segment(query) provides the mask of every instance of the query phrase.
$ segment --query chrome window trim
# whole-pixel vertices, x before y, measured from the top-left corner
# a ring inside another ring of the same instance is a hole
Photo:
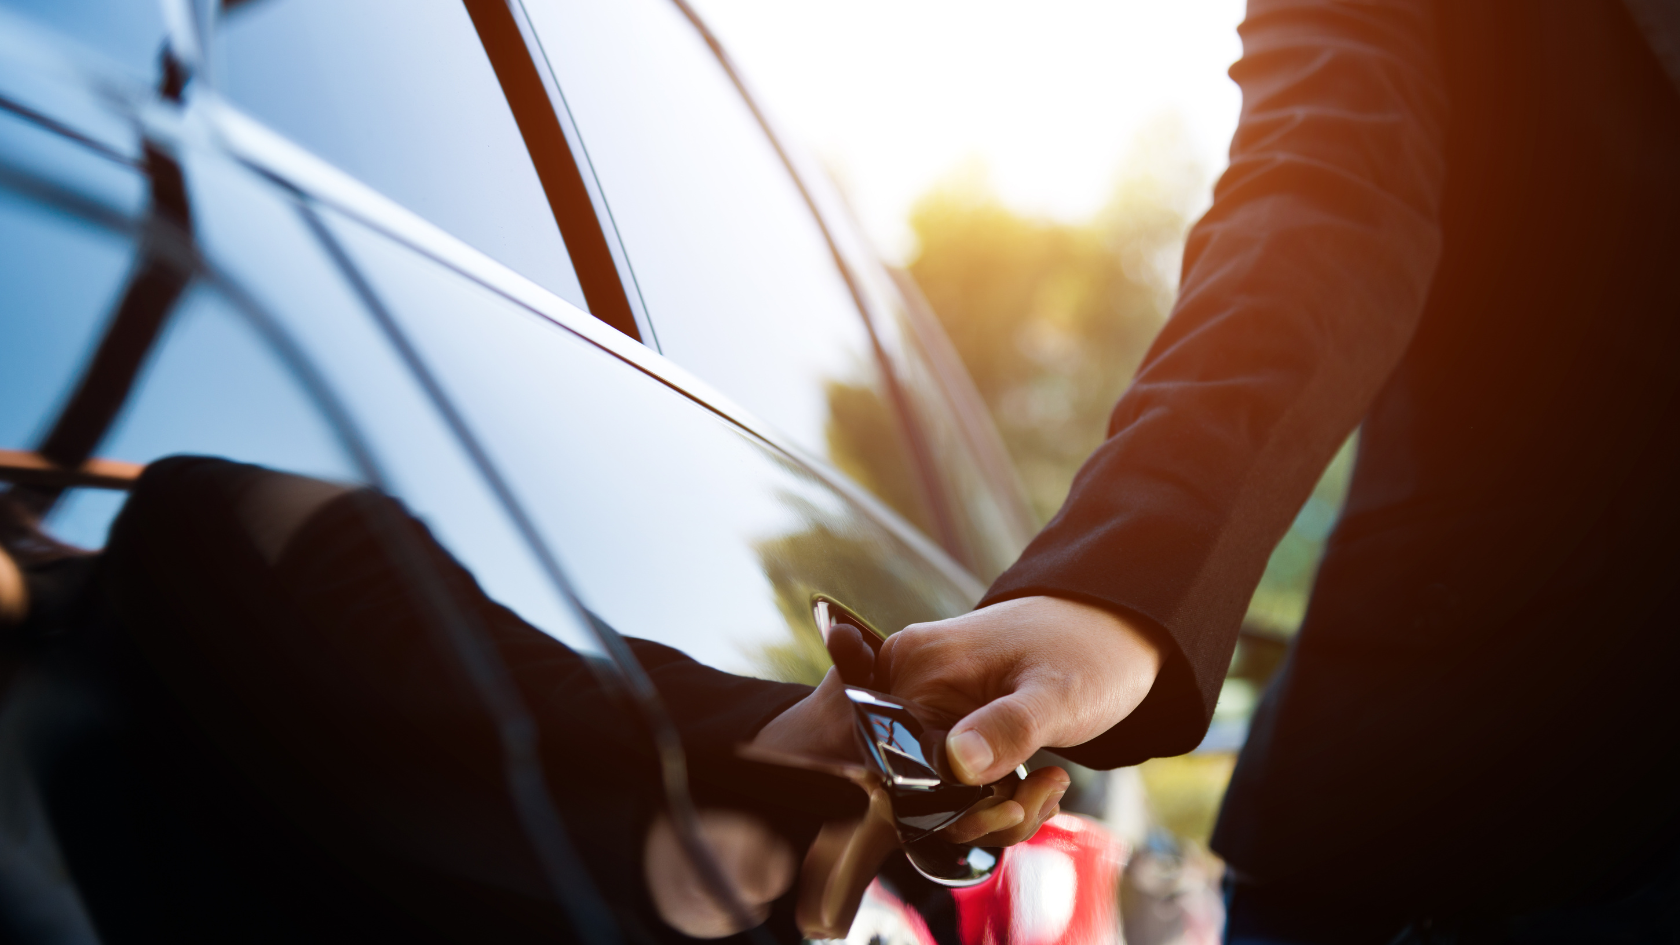
[[[703,381],[649,347],[617,331],[239,111],[201,83],[189,89],[183,105],[160,101],[94,56],[63,48],[70,43],[0,10],[0,77],[54,85],[99,101],[118,125],[137,128],[145,138],[181,149],[206,149],[223,155],[303,197],[330,206],[539,315],[663,383],[789,457],[853,503],[906,544],[977,602],[986,587],[948,552],[822,458],[803,449]],[[31,119],[52,122],[52,130],[70,134],[112,157],[121,151],[105,143],[111,135],[80,127],[82,122],[32,110]],[[0,81],[0,97],[15,100],[6,82]],[[20,97],[26,102],[37,97],[26,92]]]
[[[585,144],[576,126],[569,106],[555,76],[546,51],[530,22],[522,0],[507,0],[507,4],[545,89],[595,213],[597,224],[612,257],[625,298],[630,308],[643,344],[656,351],[660,350],[656,329],[649,318],[637,279]]]
[[[937,533],[935,540],[955,556],[964,547],[954,520],[959,513],[941,475],[918,416],[911,407],[903,383],[883,345],[876,310],[869,302],[856,269],[842,252],[829,220],[822,212],[806,177],[799,173],[783,138],[776,133],[771,121],[714,34],[686,0],[669,0],[698,34],[729,79],[787,172],[824,240],[868,334],[888,396],[908,441],[909,451]]]
[[[153,94],[139,79],[99,53],[4,7],[0,7],[0,107],[48,130],[81,143],[95,153],[130,166],[139,166],[141,155],[138,127],[133,115]]]
[[[303,197],[327,205],[438,262],[548,320],[682,394],[789,457],[852,502],[906,544],[977,602],[986,586],[945,550],[823,459],[803,449],[701,379],[644,344],[625,335],[267,128],[220,98],[200,88],[189,109],[198,112],[221,150],[233,159]],[[162,132],[172,138],[173,128]]]
[[[875,344],[878,359],[895,388],[895,399],[904,424],[918,444],[918,458],[929,467],[926,487],[944,515],[958,514],[958,501],[944,483],[937,458],[921,453],[926,449],[921,422],[902,393],[892,357],[880,340],[881,333],[894,317],[888,295],[895,297],[918,337],[930,330],[943,331],[937,324],[924,324],[916,301],[905,295],[890,271],[861,240],[862,231],[826,175],[762,107],[752,86],[688,0],[669,0],[695,28],[732,81],[800,191],[825,238]],[[951,389],[947,380],[945,394],[960,422],[959,436],[966,440],[986,468],[980,471],[1001,494],[1015,539],[1023,549],[1038,530],[1023,488],[985,406],[963,368],[966,392]],[[927,352],[943,381],[951,365],[937,363],[938,355]]]

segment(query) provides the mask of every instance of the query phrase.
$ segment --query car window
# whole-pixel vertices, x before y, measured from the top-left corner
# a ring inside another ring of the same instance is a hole
[[[249,0],[228,6],[218,24],[213,48],[217,86],[233,103],[345,171],[579,307],[588,308],[562,236],[509,105],[464,5],[458,0]]]
[[[103,55],[136,76],[148,80],[158,75],[166,36],[161,4],[156,0],[0,0],[0,5],[29,17],[42,25],[73,38],[81,44]]]
[[[937,324],[914,326],[907,310],[895,311],[900,355],[892,360],[904,381],[908,402],[929,445],[928,451],[946,494],[951,497],[953,528],[961,547],[957,554],[982,580],[993,580],[1015,561],[1036,527],[1020,498],[1019,487],[1003,456],[984,456],[985,437],[995,439],[988,416],[972,408],[964,417],[951,388],[957,383],[967,383],[966,376],[958,380],[950,375],[963,369],[953,352],[949,358],[950,371],[942,372],[928,349],[947,341],[941,337],[926,338],[916,327],[939,331]]]
[[[935,533],[932,511],[867,327],[820,228],[786,166],[704,39],[669,0],[599,3],[588,0],[534,0],[525,4],[570,108],[628,257],[658,348],[817,456],[826,458],[929,534]]]
[[[838,190],[812,159],[793,142],[787,149],[826,225],[839,254],[846,260],[871,313],[884,358],[895,375],[926,446],[923,453],[948,498],[951,550],[984,580],[991,580],[1012,562],[1038,528],[1024,494],[988,414],[959,358],[913,280],[905,273],[891,273],[875,255]]]
[[[54,888],[83,895],[100,928],[150,940],[163,920],[178,939],[236,940],[256,915],[294,940],[327,922],[368,939],[416,923],[464,940],[514,927],[517,937],[561,941],[622,926],[638,941],[679,941],[647,915],[642,855],[646,827],[679,780],[653,773],[643,723],[663,715],[624,707],[625,686],[553,572],[538,564],[515,511],[468,448],[478,431],[457,426],[386,330],[386,310],[326,235],[309,201],[240,165],[185,145],[181,156],[198,242],[187,248],[160,225],[144,243],[187,277],[183,293],[155,293],[121,311],[156,313],[161,332],[123,335],[122,349],[146,353],[133,384],[110,384],[122,406],[94,449],[103,460],[150,465],[135,491],[70,490],[43,523],[49,536],[102,550],[95,589],[79,582],[94,569],[72,563],[55,590],[102,595],[97,629],[52,630],[53,666],[96,652],[97,673],[71,674],[78,700],[45,699],[55,768],[24,768],[8,753],[0,769],[43,791],[42,811],[18,829],[49,852]],[[0,268],[3,297],[31,303],[24,319],[0,319],[0,351],[38,369],[0,407],[17,448],[35,445],[102,340],[131,267],[133,216],[93,213],[43,179],[13,193],[22,176],[0,138],[0,233],[41,242],[40,273]],[[424,304],[468,327],[452,344],[481,348],[472,325],[504,315],[510,303],[431,260],[365,231],[407,267],[397,273]],[[484,346],[538,395],[555,353]],[[120,892],[69,884],[93,863],[146,863],[121,875]],[[52,500],[52,485],[37,478],[5,497],[8,516]],[[76,554],[29,534],[25,567],[55,567]],[[529,436],[543,433],[543,404],[524,402],[516,418]],[[144,840],[158,829],[184,840],[160,854]],[[612,773],[612,791],[577,773],[581,763]],[[8,454],[7,477],[42,472]],[[747,680],[783,700],[790,687]],[[347,495],[324,485],[376,484]],[[728,714],[735,706],[712,699],[706,708]]]
[[[928,445],[927,453],[950,502],[954,531],[960,546],[958,554],[982,580],[990,581],[1011,565],[1035,532],[1038,525],[1025,502],[1023,491],[986,411],[958,355],[908,275],[896,279],[874,260],[866,260],[857,268],[866,275],[880,312],[883,348],[901,381],[907,400]]]
[[[560,328],[477,285],[439,272],[357,224],[338,217],[334,229],[504,475],[592,611],[625,635],[673,646],[692,659],[733,674],[815,684],[830,663],[812,613],[816,596],[833,597],[886,632],[966,610],[977,590],[936,565],[794,461],[703,407]]]

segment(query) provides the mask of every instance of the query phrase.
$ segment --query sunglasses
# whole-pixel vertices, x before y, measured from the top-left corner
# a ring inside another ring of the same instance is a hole
[[[1011,798],[1027,773],[1022,766],[992,784],[978,786],[962,783],[951,770],[943,748],[947,731],[936,724],[937,716],[928,709],[869,688],[874,657],[883,639],[863,622],[828,599],[816,599],[816,620],[838,668],[852,712],[854,738],[862,764],[788,755],[742,745],[741,755],[760,762],[823,772],[849,780],[869,796],[868,812],[858,820],[826,824],[808,851],[802,869],[796,919],[806,938],[845,938],[867,887],[890,855],[899,850],[919,874],[936,884],[958,888],[976,885],[991,877],[1004,857],[1002,848],[952,842],[940,834],[969,813]]]
[[[926,728],[906,704],[864,689],[846,688],[854,713],[854,734],[865,763],[887,793],[899,842],[910,864],[927,879],[944,886],[961,887],[974,885],[990,877],[1002,854],[1001,848],[953,843],[938,834],[989,800],[1010,798],[1026,773],[1020,767],[999,781],[983,786],[966,785],[956,778],[944,756],[944,730]]]

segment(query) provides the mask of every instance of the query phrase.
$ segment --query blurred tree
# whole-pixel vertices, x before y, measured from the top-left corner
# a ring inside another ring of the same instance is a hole
[[[891,404],[883,400],[877,386],[830,379],[824,386],[829,414],[825,429],[831,458],[842,471],[897,511],[926,535],[937,536],[927,496],[915,470],[904,461],[911,455],[896,413]],[[883,443],[895,443],[897,448],[880,448]]]
[[[1206,195],[1207,176],[1192,160],[1181,124],[1166,118],[1144,132],[1121,171],[1108,204],[1089,220],[1068,224],[1009,209],[992,191],[983,167],[967,165],[923,198],[911,214],[920,249],[908,266],[971,372],[1042,519],[1048,519],[1062,503],[1074,474],[1106,434],[1108,417],[1172,308],[1185,234]],[[1152,760],[1140,769],[1152,807],[1163,824],[1194,846],[1206,842],[1233,763],[1229,722],[1241,727],[1302,618],[1326,539],[1339,515],[1353,461],[1355,441],[1350,439],[1329,467],[1273,554],[1244,621],[1250,632],[1240,644],[1215,717],[1221,747],[1183,757]]]
[[[910,218],[920,249],[908,268],[922,288],[985,398],[1040,517],[1047,520],[1064,498],[1074,470],[1102,440],[1109,413],[1167,314],[1175,282],[1176,263],[1191,205],[1202,185],[1177,124],[1166,124],[1145,139],[1119,178],[1109,206],[1089,222],[1065,223],[1023,215],[1003,205],[991,189],[983,167],[968,165],[917,203]]]
[[[964,167],[917,203],[910,218],[920,249],[908,266],[975,380],[1041,519],[1048,519],[1060,505],[1079,466],[1102,441],[1110,414],[1172,308],[1185,234],[1206,192],[1206,175],[1191,161],[1181,126],[1165,119],[1146,132],[1123,167],[1108,205],[1086,222],[1066,223],[1024,215],[1004,205],[990,187],[983,166]],[[1244,621],[1250,633],[1240,642],[1216,713],[1215,736],[1204,753],[1152,760],[1140,768],[1150,803],[1163,824],[1193,846],[1206,843],[1235,758],[1230,749],[1304,614],[1325,541],[1339,514],[1352,464],[1354,441],[1350,439],[1330,466],[1273,554]]]
[[[1182,125],[1169,115],[1144,130],[1121,169],[1108,204],[1088,221],[1067,223],[1022,214],[1004,205],[992,190],[983,165],[965,165],[916,204],[910,220],[920,246],[909,267],[975,380],[1042,521],[1059,509],[1076,470],[1104,438],[1109,415],[1171,309],[1186,232],[1207,193],[1207,173],[1195,163]],[[1340,510],[1352,458],[1351,440],[1331,465],[1272,558],[1249,611],[1249,624],[1285,636],[1298,627],[1326,538]]]

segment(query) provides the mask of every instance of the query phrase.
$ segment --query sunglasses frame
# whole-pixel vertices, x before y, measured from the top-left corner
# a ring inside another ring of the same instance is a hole
[[[950,888],[970,887],[990,880],[1003,860],[1003,848],[953,843],[939,833],[981,805],[1010,798],[1027,773],[1022,765],[1001,780],[977,787],[957,780],[944,757],[944,730],[934,725],[934,712],[864,686],[847,684],[846,695],[853,709],[855,739],[863,763],[789,755],[745,745],[738,750],[742,757],[760,762],[817,771],[846,779],[868,794],[868,809],[862,818],[823,825],[802,866],[796,921],[806,938],[845,938],[868,886],[894,851],[902,851],[913,869],[933,883]],[[830,597],[813,596],[813,614],[826,644],[835,628],[846,623],[856,628],[872,651],[878,652],[885,635]]]

